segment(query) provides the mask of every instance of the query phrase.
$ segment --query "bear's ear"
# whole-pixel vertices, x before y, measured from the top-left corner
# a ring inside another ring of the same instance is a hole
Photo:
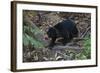
[[[48,32],[51,27],[52,29],[52,26],[50,24],[46,29],[45,31]]]

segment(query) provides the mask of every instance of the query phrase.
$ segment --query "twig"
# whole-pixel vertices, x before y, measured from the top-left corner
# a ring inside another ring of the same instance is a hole
[[[92,27],[88,27],[85,32],[81,35],[81,38],[83,38],[90,29]]]
[[[86,39],[78,37],[76,38],[75,39],[74,37],[73,42],[76,42],[81,41]]]

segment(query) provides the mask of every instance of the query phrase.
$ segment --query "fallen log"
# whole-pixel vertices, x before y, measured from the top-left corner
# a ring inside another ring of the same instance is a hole
[[[60,46],[62,45],[59,46],[57,45],[55,46],[51,49],[56,51],[59,50],[71,50],[77,52],[75,53],[80,53],[83,49],[83,47],[75,46],[71,46],[65,45],[67,46]]]

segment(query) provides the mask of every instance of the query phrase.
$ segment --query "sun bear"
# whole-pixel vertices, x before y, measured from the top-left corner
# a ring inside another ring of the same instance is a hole
[[[75,23],[70,19],[66,19],[68,20],[62,20],[64,21],[60,22],[54,26],[53,27],[49,27],[49,28],[47,32],[48,37],[51,38],[51,43],[50,41],[49,47],[53,47],[55,44],[56,39],[58,38],[62,38],[62,42],[60,42],[64,45],[72,40],[73,38],[78,36],[78,28],[77,30]]]

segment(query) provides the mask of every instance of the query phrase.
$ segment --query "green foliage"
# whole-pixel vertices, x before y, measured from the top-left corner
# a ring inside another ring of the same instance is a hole
[[[85,37],[85,41],[84,39],[83,44],[84,48],[82,52],[76,55],[76,59],[84,60],[85,59],[90,59],[91,57],[91,38],[89,37]]]
[[[23,37],[23,44],[26,46],[30,45],[35,47],[36,48],[43,48],[44,46],[41,42],[26,34],[24,34]]]
[[[39,31],[41,30],[37,27],[34,27],[28,23],[24,23],[23,26],[23,45],[25,46],[29,46],[30,45],[35,47],[33,48],[44,48],[45,44],[41,41],[38,39],[37,35],[43,34],[45,32]],[[41,37],[40,35],[39,37]]]

